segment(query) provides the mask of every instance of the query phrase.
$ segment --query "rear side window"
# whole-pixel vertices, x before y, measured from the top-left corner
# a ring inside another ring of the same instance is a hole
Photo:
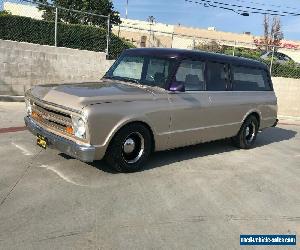
[[[204,78],[204,69],[205,65],[204,62],[198,61],[185,60],[181,62],[176,74],[176,81],[184,83],[186,92],[187,91],[200,91],[205,89]]]
[[[222,63],[208,62],[207,65],[207,90],[210,91],[225,91],[227,87],[228,77],[227,65]]]
[[[232,69],[233,78],[232,83],[232,87],[234,91],[260,91],[269,90],[271,89],[269,80],[266,71],[259,69],[244,67],[237,66],[233,66]]]

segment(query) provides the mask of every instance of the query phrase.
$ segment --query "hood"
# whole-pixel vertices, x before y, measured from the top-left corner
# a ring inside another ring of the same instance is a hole
[[[144,88],[130,84],[117,82],[104,81],[100,82],[90,82],[69,84],[45,85],[39,85],[34,87],[30,90],[30,94],[35,97],[41,100],[78,110],[88,105],[99,103],[110,102],[125,102],[149,99],[153,99],[155,95],[155,90],[148,90],[151,88]]]

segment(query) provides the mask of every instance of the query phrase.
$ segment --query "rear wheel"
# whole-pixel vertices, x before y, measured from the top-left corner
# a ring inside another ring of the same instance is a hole
[[[119,172],[132,172],[140,170],[145,162],[149,156],[151,152],[152,144],[152,139],[150,131],[143,125],[138,123],[134,123],[125,126],[119,130],[112,140],[107,150],[105,158],[109,165]]]
[[[252,115],[248,116],[250,117],[247,117],[242,126],[240,129],[239,133],[234,137],[232,139],[234,145],[238,147],[243,149],[247,149],[251,148],[254,144],[258,132],[259,126],[259,124],[256,117]]]

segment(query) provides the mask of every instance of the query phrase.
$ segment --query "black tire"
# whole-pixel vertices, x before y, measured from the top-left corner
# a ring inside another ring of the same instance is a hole
[[[137,123],[132,123],[121,128],[115,135],[110,143],[105,156],[105,159],[108,164],[118,172],[134,172],[139,170],[143,168],[143,165],[148,158],[151,153],[152,149],[152,139],[151,134],[148,128],[141,124]]]
[[[243,149],[248,149],[252,148],[256,139],[257,133],[258,133],[259,125],[258,121],[256,117],[252,115],[251,115],[247,117],[240,129],[238,134],[234,137],[232,139],[233,144],[237,147]]]

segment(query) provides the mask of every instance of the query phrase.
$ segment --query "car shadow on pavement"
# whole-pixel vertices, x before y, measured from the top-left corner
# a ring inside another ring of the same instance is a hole
[[[255,147],[259,147],[274,143],[282,141],[289,140],[295,137],[297,133],[296,131],[288,129],[276,127],[272,128],[269,128],[264,130],[260,133],[258,135],[255,143]]]
[[[148,161],[145,165],[143,169],[139,171],[144,171],[170,164],[200,157],[210,156],[233,151],[240,150],[232,145],[230,139],[221,140],[184,147],[155,153],[151,155]],[[258,134],[257,139],[255,143],[255,148],[265,146],[274,143],[289,140],[296,136],[297,132],[293,130],[276,127],[274,128],[269,128]],[[105,172],[112,173],[116,173],[103,161],[96,161],[89,164]]]

